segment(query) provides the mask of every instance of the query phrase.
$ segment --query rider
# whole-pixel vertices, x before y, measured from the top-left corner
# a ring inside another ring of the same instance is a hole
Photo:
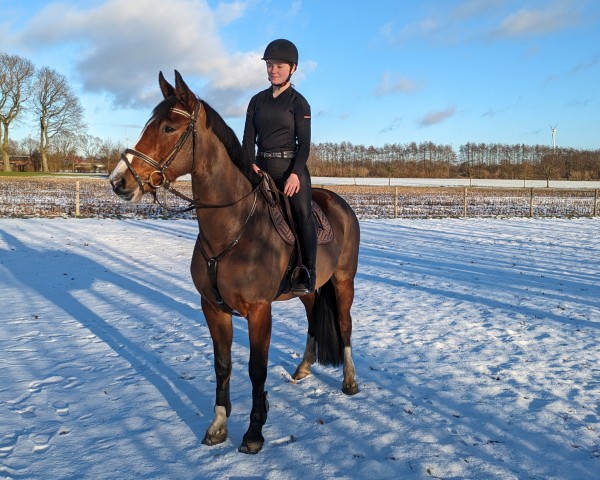
[[[252,97],[248,106],[243,139],[244,155],[251,161],[256,172],[265,171],[273,178],[277,186],[289,199],[296,226],[303,265],[294,273],[291,291],[298,294],[305,294],[314,291],[316,278],[316,256],[317,248],[316,229],[311,210],[311,180],[307,165],[310,148],[311,134],[311,118],[310,107],[306,99],[291,85],[291,78],[298,65],[298,50],[291,41],[284,39],[277,39],[267,45],[262,59],[266,61],[266,69],[271,86]],[[259,149],[255,155],[255,144]]]

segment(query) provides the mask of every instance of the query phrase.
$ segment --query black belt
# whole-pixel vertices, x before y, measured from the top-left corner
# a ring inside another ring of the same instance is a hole
[[[259,152],[258,151],[257,156],[261,156],[265,158],[294,158],[295,156],[295,152],[293,151],[277,151],[275,152]]]

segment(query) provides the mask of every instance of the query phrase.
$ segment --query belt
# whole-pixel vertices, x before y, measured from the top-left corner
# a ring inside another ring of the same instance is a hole
[[[295,152],[293,151],[276,151],[274,152],[259,152],[258,151],[257,156],[261,156],[265,158],[294,158],[295,156]]]

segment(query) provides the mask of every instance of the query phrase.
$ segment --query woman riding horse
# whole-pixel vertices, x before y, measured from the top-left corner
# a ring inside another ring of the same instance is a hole
[[[227,420],[231,412],[230,381],[232,370],[231,350],[233,338],[232,313],[236,312],[247,320],[250,352],[248,367],[252,388],[252,407],[249,426],[239,449],[245,453],[257,453],[263,446],[262,428],[267,419],[268,405],[265,388],[272,323],[272,301],[298,298],[294,293],[281,293],[282,279],[286,279],[295,248],[284,241],[273,226],[270,215],[270,203],[260,191],[260,178],[242,155],[242,147],[234,132],[212,108],[191,91],[179,73],[175,72],[176,82],[174,88],[159,74],[159,83],[164,99],[154,110],[134,148],[127,149],[120,162],[111,174],[110,181],[115,193],[127,201],[139,201],[144,193],[155,193],[160,187],[182,196],[172,185],[178,177],[191,173],[193,197],[189,204],[196,212],[199,229],[191,264],[192,278],[201,298],[201,305],[213,342],[216,389],[214,416],[202,443],[215,446],[228,438]],[[344,364],[342,390],[347,394],[358,393],[351,350],[352,319],[350,311],[354,296],[354,280],[357,269],[360,234],[358,220],[350,207],[339,195],[324,189],[313,189],[312,197],[328,219],[333,234],[327,243],[320,243],[315,283],[320,288],[313,293],[300,296],[308,317],[308,332],[304,356],[293,377],[296,381],[310,375],[313,362],[334,365]]]

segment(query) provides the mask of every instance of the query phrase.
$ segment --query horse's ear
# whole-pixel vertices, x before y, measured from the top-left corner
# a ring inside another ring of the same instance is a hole
[[[163,75],[162,71],[160,72],[159,73],[159,83],[162,94],[165,99],[175,94],[175,90],[172,85],[167,82]]]
[[[178,101],[182,103],[188,107],[188,111],[193,112],[196,107],[197,99],[195,95],[190,89],[183,79],[180,73],[175,69],[175,94],[178,100]]]

